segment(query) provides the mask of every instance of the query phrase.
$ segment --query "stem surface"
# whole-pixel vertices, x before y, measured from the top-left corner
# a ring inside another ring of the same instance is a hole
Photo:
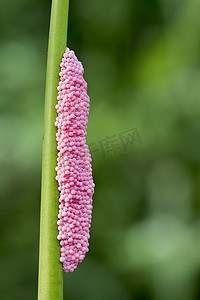
[[[67,38],[68,16],[69,0],[52,0],[48,50],[47,65],[45,99],[44,124],[43,156],[42,161],[42,175],[41,198],[40,233],[39,267],[38,300],[63,300],[63,276],[62,265],[59,261],[60,255],[60,247],[59,242],[57,239],[58,231],[57,226],[59,198],[58,185],[55,178],[56,174],[55,168],[57,164],[57,151],[56,132],[57,130],[54,124],[56,120],[57,113],[55,107],[57,103],[57,88],[59,81],[60,64],[66,47]]]

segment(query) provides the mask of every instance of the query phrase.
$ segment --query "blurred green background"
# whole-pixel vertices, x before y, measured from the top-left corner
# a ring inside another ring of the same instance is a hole
[[[85,67],[85,77],[91,102],[87,139],[92,153],[95,185],[93,219],[91,228],[90,251],[83,262],[73,274],[64,274],[64,300],[200,300],[200,50],[200,2],[196,0],[106,0],[99,1],[84,0],[71,0],[70,7],[68,37],[68,47],[73,49]],[[0,195],[1,199],[0,220],[0,272],[1,300],[37,299],[37,288],[40,192],[43,123],[45,77],[49,21],[51,1],[47,0],[7,0],[1,0],[0,19],[0,166]],[[134,135],[135,127],[142,143]]]

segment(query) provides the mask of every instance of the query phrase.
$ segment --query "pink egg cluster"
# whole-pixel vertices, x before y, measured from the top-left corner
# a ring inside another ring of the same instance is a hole
[[[78,60],[73,51],[67,48],[62,59],[60,76],[60,80],[58,88],[58,103],[56,107],[58,115],[55,124],[58,129],[56,136],[58,145],[57,147],[58,151],[57,165],[56,169],[57,173],[56,179],[58,180],[60,195],[59,200],[58,229],[59,233],[57,238],[60,242],[61,248],[61,255],[60,260],[63,264],[63,270],[66,272],[72,272],[76,269],[78,264],[83,260],[88,249],[89,243],[88,243],[92,209],[92,198],[94,191],[94,185],[91,166],[91,156],[86,141],[86,133],[90,103],[90,99],[87,93],[87,84],[83,78],[84,70],[82,64]]]

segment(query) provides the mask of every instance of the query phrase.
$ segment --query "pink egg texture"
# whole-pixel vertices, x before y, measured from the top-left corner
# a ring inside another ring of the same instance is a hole
[[[57,173],[58,188],[60,192],[59,202],[58,227],[59,234],[57,238],[60,242],[61,248],[61,254],[60,261],[63,265],[64,272],[72,272],[76,269],[78,264],[82,262],[86,254],[89,250],[89,233],[91,224],[92,210],[92,198],[94,191],[94,184],[92,175],[91,160],[91,156],[86,141],[86,133],[90,103],[90,99],[87,93],[87,84],[83,77],[84,70],[82,64],[77,58],[74,52],[67,47],[60,65],[61,69],[60,76],[60,80],[58,88],[58,103],[56,107],[58,115],[56,119],[55,125],[58,129],[56,134],[58,154],[56,171]]]

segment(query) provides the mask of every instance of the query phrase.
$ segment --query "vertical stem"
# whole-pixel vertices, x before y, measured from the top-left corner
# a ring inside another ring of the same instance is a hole
[[[56,174],[55,169],[57,162],[56,128],[54,124],[57,116],[55,106],[57,103],[57,88],[59,80],[60,65],[62,57],[66,47],[67,36],[69,0],[52,0],[48,51],[46,81],[45,101],[44,124],[44,131],[43,152],[42,167],[41,208],[40,231],[39,271],[38,294],[38,300],[63,300],[63,277],[62,266],[59,261],[60,253],[60,247],[57,238],[58,233],[57,229],[58,201],[58,186],[55,178]]]

